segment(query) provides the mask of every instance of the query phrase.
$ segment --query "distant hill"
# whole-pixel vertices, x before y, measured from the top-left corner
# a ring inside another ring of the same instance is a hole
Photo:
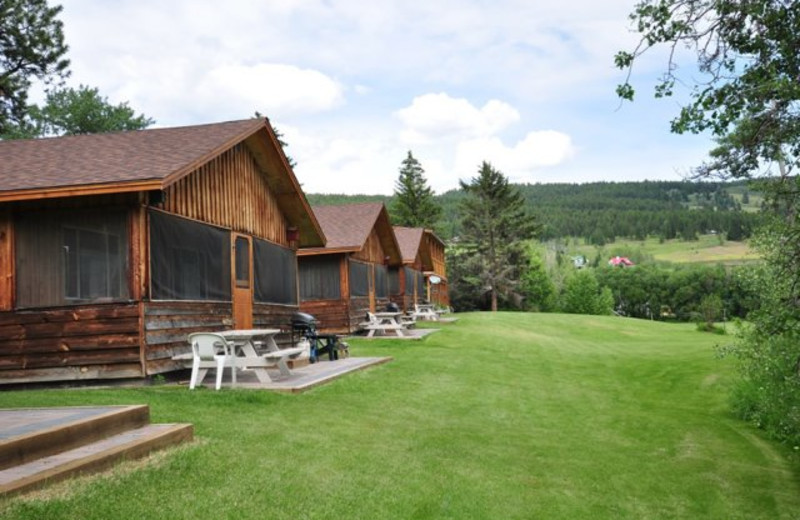
[[[761,197],[742,181],[731,183],[674,181],[643,181],[639,182],[604,182],[581,184],[516,184],[531,210],[536,214],[542,226],[540,237],[546,239],[570,236],[585,238],[588,242],[601,245],[613,241],[616,237],[641,238],[648,236],[693,240],[700,234],[711,232],[724,233],[731,240],[747,239],[758,220],[758,213]],[[437,233],[445,239],[457,236],[460,231],[459,201],[465,196],[460,190],[452,190],[436,196],[443,209],[443,220],[436,227]],[[370,201],[384,202],[391,210],[392,196],[376,195],[308,194],[307,198],[312,205],[331,205]]]

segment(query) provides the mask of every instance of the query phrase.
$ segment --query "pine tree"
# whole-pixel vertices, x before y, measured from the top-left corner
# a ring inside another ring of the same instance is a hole
[[[28,92],[34,79],[42,80],[46,84],[59,81],[69,75],[69,60],[64,58],[68,48],[64,41],[63,24],[58,18],[62,10],[61,6],[49,7],[46,0],[9,0],[0,2],[0,135],[8,133],[11,129],[11,125],[21,124],[27,113],[28,107],[27,100]]]
[[[430,229],[434,228],[441,214],[441,208],[435,203],[433,191],[427,184],[424,174],[424,170],[418,160],[414,158],[410,150],[407,157],[403,160],[398,179],[395,184],[394,199],[392,210],[393,222],[397,225]]]
[[[467,195],[462,204],[463,232],[462,241],[469,246],[472,254],[469,260],[476,276],[474,283],[478,283],[490,297],[492,311],[498,310],[498,295],[510,299],[514,297],[523,270],[527,263],[524,241],[534,237],[539,229],[533,217],[527,213],[524,200],[516,187],[510,185],[508,179],[484,160],[479,170],[479,175],[467,183],[460,181],[461,188]]]

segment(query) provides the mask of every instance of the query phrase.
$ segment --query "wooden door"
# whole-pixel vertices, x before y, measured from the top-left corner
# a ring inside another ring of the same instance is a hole
[[[253,325],[252,289],[252,246],[250,237],[243,235],[233,234],[232,268],[233,302],[233,308],[234,328],[239,329],[251,329]]]

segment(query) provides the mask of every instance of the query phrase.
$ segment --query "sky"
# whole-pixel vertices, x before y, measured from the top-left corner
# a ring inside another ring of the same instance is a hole
[[[114,104],[126,102],[135,110],[156,120],[156,127],[183,126],[251,118],[257,111],[270,118],[289,145],[285,152],[296,160],[295,174],[307,193],[392,194],[402,161],[410,151],[423,167],[428,184],[439,194],[475,177],[482,162],[487,161],[516,183],[581,183],[598,181],[681,180],[702,161],[713,143],[707,136],[679,136],[669,133],[669,122],[680,109],[680,99],[654,99],[651,87],[667,66],[665,52],[649,54],[634,68],[635,103],[619,103],[614,87],[625,80],[625,72],[614,67],[613,56],[618,50],[632,50],[638,40],[627,19],[635,0],[568,0],[560,2],[528,0],[213,0],[62,0],[64,28],[72,74],[66,85],[95,87]]]

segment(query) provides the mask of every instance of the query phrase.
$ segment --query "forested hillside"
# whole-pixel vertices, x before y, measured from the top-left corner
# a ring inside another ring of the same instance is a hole
[[[749,237],[759,217],[757,211],[761,198],[751,194],[744,183],[726,183],[667,181],[645,181],[641,182],[606,182],[583,184],[530,184],[516,185],[542,226],[540,234],[541,240],[571,236],[583,238],[590,243],[600,245],[610,242],[619,237],[642,239],[649,235],[672,239],[694,240],[698,235],[711,232],[724,233],[729,240],[741,240]],[[443,219],[437,227],[438,234],[445,239],[459,236],[460,229],[459,203],[464,195],[460,190],[452,190],[435,197],[443,209]],[[392,196],[376,195],[352,195],[308,194],[308,200],[313,205],[343,204],[368,201],[383,201],[391,209]]]

